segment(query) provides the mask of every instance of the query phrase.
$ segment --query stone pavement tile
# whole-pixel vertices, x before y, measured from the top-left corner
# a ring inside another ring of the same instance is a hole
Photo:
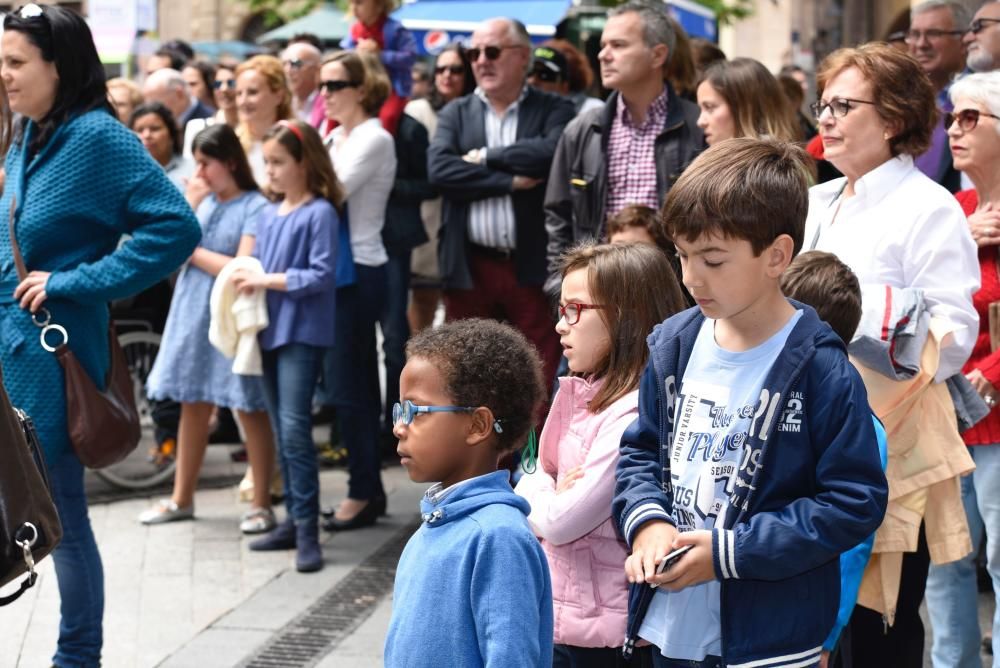
[[[383,646],[391,617],[392,605],[391,593],[380,601],[370,616],[348,637],[339,644],[317,664],[315,668],[345,668],[355,666],[363,666],[367,668],[381,668],[383,664]]]
[[[184,647],[161,663],[158,668],[179,668],[208,667],[222,668],[237,665],[242,658],[267,641],[270,635],[269,631],[225,628],[211,628],[200,634]]]

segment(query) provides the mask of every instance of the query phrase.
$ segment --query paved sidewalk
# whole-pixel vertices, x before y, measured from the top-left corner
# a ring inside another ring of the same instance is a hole
[[[236,502],[236,487],[199,491],[196,497],[196,520],[151,527],[140,526],[135,517],[150,505],[147,498],[92,505],[91,515],[105,567],[106,591],[104,666],[109,668],[210,666],[214,668],[246,664],[276,633],[300,615],[387,542],[417,520],[417,504],[424,487],[411,483],[402,469],[395,467],[383,471],[390,515],[371,529],[323,536],[326,568],[316,574],[300,574],[294,571],[293,552],[252,553],[236,525],[246,506]],[[58,630],[58,596],[51,558],[40,564],[38,584],[16,604],[0,609],[0,667],[47,666],[54,651]],[[378,599],[363,614],[374,612],[370,620],[356,619],[356,631],[336,647],[323,665],[343,667],[380,665],[382,643],[389,616],[389,604]],[[337,470],[320,472],[323,503],[332,504],[346,493],[346,472]],[[225,452],[211,451],[220,466]]]

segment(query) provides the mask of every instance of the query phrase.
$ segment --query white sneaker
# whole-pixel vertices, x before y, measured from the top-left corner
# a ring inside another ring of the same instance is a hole
[[[140,514],[138,518],[139,522],[145,525],[151,525],[177,521],[189,520],[194,518],[194,508],[193,504],[185,507],[180,507],[170,499],[161,499],[150,509]]]

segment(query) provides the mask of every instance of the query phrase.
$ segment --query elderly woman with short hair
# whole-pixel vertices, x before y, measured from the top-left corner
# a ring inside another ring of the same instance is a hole
[[[961,210],[953,196],[914,167],[914,157],[927,149],[937,115],[932,84],[914,59],[883,43],[838,50],[824,60],[818,72],[819,101],[813,106],[827,159],[845,176],[811,188],[804,248],[833,252],[855,272],[861,284],[920,289],[929,314],[946,322],[953,332],[942,341],[934,383],[925,386],[927,400],[949,402],[945,388],[936,385],[960,372],[974,345],[980,324],[971,297],[980,286],[976,250]],[[966,538],[960,525],[939,544],[937,534],[929,531],[930,542],[922,540],[922,510],[910,513],[914,520],[900,528],[898,500],[890,508],[892,537],[901,539],[907,550],[900,556],[881,556],[875,573],[885,575],[890,580],[864,579],[861,601],[880,610],[857,605],[850,621],[853,666],[922,666],[924,628],[919,615],[930,558],[926,544],[933,541],[937,560],[945,561],[964,549],[957,538]],[[927,434],[941,435],[939,448],[962,447],[954,418],[914,410],[889,436],[890,463],[887,473],[891,488],[902,483],[913,486],[899,458],[918,446],[931,449]],[[875,299],[861,303],[864,311],[880,321],[884,304]],[[938,530],[942,523],[927,523],[929,530]],[[952,504],[961,513],[957,491]],[[929,478],[917,486],[928,490]],[[899,387],[879,389],[889,394]],[[876,406],[880,395],[872,394]]]
[[[980,630],[979,626],[976,558],[985,533],[987,565],[996,592],[1000,594],[1000,505],[996,496],[1000,483],[1000,411],[995,410],[1000,386],[1000,351],[991,351],[989,305],[1000,300],[1000,274],[998,270],[998,245],[1000,241],[1000,78],[1000,72],[969,75],[951,86],[950,95],[954,111],[946,115],[944,120],[955,167],[970,178],[975,188],[957,193],[956,197],[968,218],[968,226],[978,247],[978,265],[982,286],[972,299],[981,319],[975,344],[963,371],[991,409],[989,415],[962,435],[976,465],[974,473],[962,479],[962,498],[972,535],[973,551],[964,559],[944,565],[932,565],[927,584],[927,602],[934,633],[932,654],[934,666],[980,666]],[[999,604],[993,618],[993,654],[1000,657],[1000,608]]]

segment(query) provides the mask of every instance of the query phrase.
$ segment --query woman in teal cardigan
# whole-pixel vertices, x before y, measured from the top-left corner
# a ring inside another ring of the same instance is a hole
[[[162,279],[187,259],[200,239],[200,227],[182,196],[127,128],[118,122],[107,99],[104,74],[88,26],[78,14],[56,6],[30,4],[4,18],[0,71],[12,111],[23,117],[5,161],[6,179],[0,210],[13,216],[15,235],[30,274],[22,282],[17,279],[7,225],[0,225],[0,362],[10,401],[34,417],[51,477],[53,495],[64,530],[63,541],[53,554],[61,601],[61,622],[57,651],[52,662],[57,666],[99,666],[102,642],[103,571],[87,512],[82,466],[69,444],[63,374],[55,355],[43,349],[30,313],[45,305],[54,321],[66,327],[69,345],[95,383],[103,386],[109,364],[107,302],[134,294]],[[130,238],[119,246],[123,234]]]

